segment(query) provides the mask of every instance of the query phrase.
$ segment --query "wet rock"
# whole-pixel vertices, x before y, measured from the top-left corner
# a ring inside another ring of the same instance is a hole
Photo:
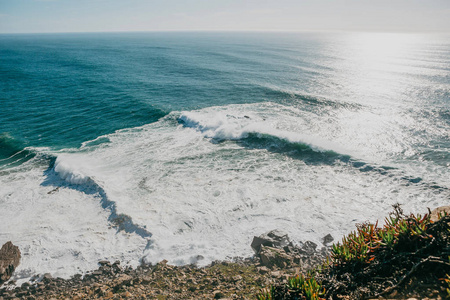
[[[22,289],[25,289],[29,287],[30,285],[30,283],[28,282],[24,282],[21,286]]]
[[[52,280],[53,278],[51,274],[49,273],[45,273],[43,276],[43,281],[46,282],[46,281],[48,282]]]
[[[97,263],[101,266],[111,266],[111,263],[109,261],[103,260],[101,261],[100,261]]]
[[[288,245],[284,247],[283,246],[283,250],[287,253],[293,253],[297,250],[296,249],[292,244],[290,244]]]
[[[330,235],[332,234],[328,234],[322,238],[322,241],[323,245],[326,245],[334,241],[334,238]]]
[[[317,244],[311,241],[307,241],[303,243],[302,243],[300,247],[300,253],[310,255],[314,254],[316,252]]]
[[[251,246],[255,253],[259,255],[261,248],[261,246],[266,246],[274,248],[278,248],[282,249],[284,247],[288,246],[292,246],[292,244],[287,234],[281,231],[277,230],[273,230],[269,232],[264,234],[263,234],[258,237],[255,236],[252,241]]]
[[[0,250],[0,285],[5,282],[10,278],[14,271],[20,263],[21,253],[17,246],[13,245],[11,241],[6,242]]]

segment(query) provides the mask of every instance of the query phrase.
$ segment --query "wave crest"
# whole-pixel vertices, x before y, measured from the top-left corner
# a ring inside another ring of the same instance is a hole
[[[194,111],[182,113],[179,118],[179,122],[185,127],[191,128],[200,132],[207,138],[216,143],[228,140],[239,142],[249,148],[265,148],[274,152],[281,152],[286,153],[294,151],[299,153],[312,152],[320,154],[325,154],[334,158],[349,158],[348,151],[341,146],[337,144],[319,137],[281,129],[277,128],[277,124],[259,115],[253,114],[228,114],[219,112],[214,114],[204,114]]]
[[[59,157],[58,156],[55,162],[54,167],[55,172],[59,175],[59,177],[69,183],[74,184],[85,184],[89,182],[91,180],[89,176],[86,175],[81,171],[74,167],[74,163],[71,162],[66,160],[63,160]]]

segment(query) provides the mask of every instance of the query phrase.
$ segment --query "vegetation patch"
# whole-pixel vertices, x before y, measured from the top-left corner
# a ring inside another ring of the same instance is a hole
[[[384,225],[380,227],[376,224],[366,223],[358,225],[356,230],[343,238],[342,242],[333,245],[331,253],[323,265],[306,275],[300,275],[289,280],[288,284],[273,286],[269,289],[263,291],[257,296],[260,300],[271,299],[363,299],[373,297],[405,298],[414,296],[443,297],[449,296],[450,290],[446,285],[450,285],[450,265],[449,261],[450,249],[450,216],[442,213],[434,223],[429,214],[423,215],[405,215],[399,205],[395,205],[394,210],[386,219]]]

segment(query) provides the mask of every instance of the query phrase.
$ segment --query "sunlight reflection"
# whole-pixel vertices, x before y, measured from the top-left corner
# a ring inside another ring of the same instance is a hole
[[[414,65],[414,61],[422,50],[418,45],[424,45],[421,35],[407,34],[381,33],[354,33],[347,36],[343,43],[335,44],[335,52],[337,57],[342,58],[335,67],[338,70],[345,70],[344,72],[334,75],[338,85],[342,86],[349,96],[355,101],[366,104],[386,100],[392,101],[401,95],[408,84],[401,81],[405,78],[399,75],[406,73],[420,73],[421,71]],[[372,98],[376,96],[376,100]]]

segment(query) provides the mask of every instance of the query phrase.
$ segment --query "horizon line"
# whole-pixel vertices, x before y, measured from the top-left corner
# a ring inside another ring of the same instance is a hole
[[[176,29],[172,30],[122,30],[100,31],[61,31],[39,32],[0,32],[0,35],[11,35],[54,34],[78,34],[113,33],[309,33],[307,32],[316,33],[371,33],[414,34],[450,34],[450,31],[440,30],[439,31],[433,30],[414,31],[410,30],[380,30],[360,29],[362,30],[354,29],[351,30],[347,29],[316,29],[294,30],[182,30]]]

